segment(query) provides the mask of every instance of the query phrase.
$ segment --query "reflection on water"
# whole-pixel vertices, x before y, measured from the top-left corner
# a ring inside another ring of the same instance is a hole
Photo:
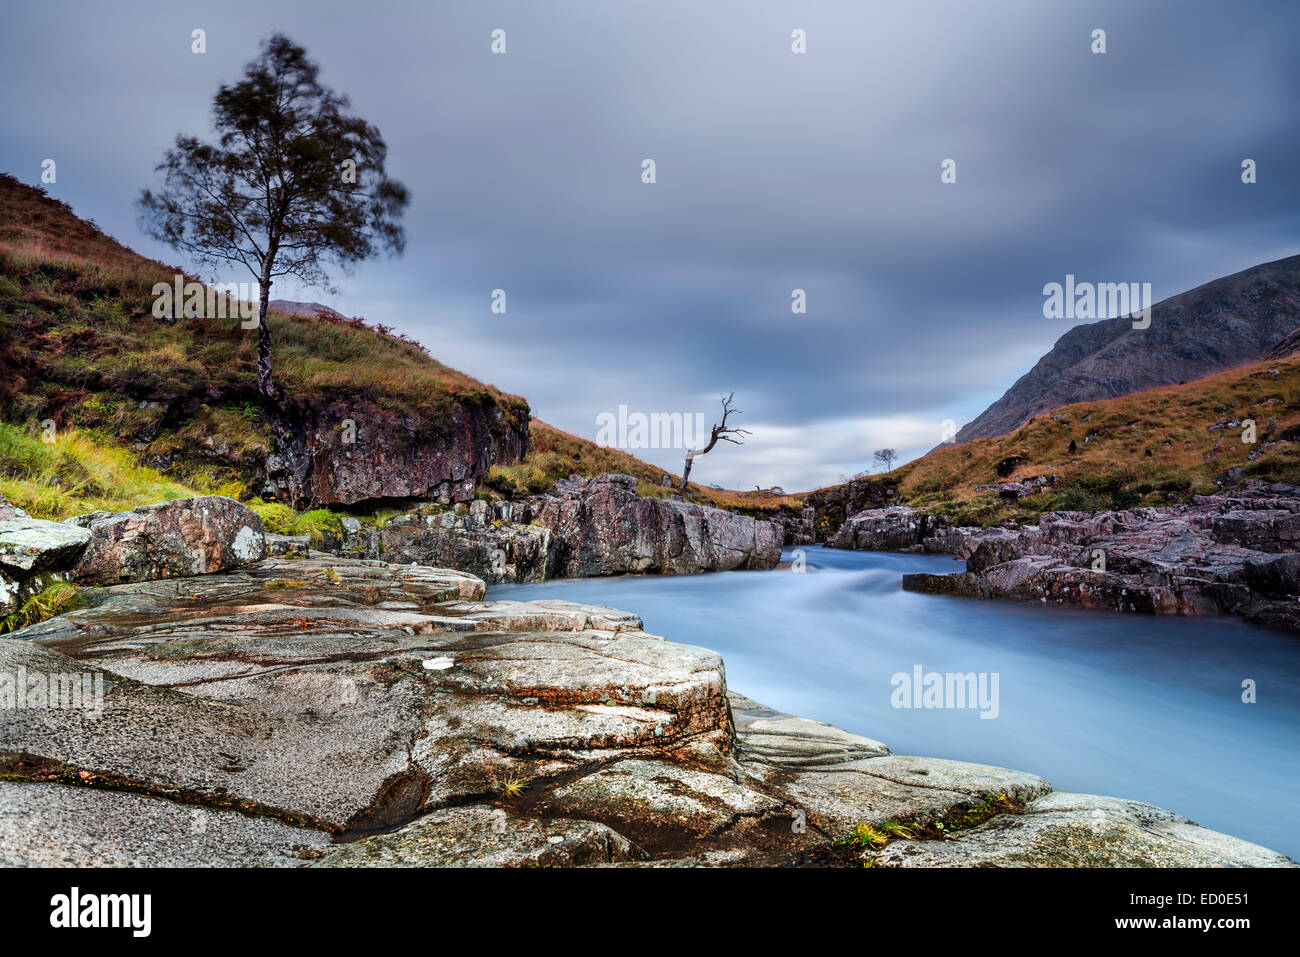
[[[524,600],[554,598],[608,605],[638,613],[649,631],[672,640],[712,648],[724,656],[729,686],[773,708],[825,721],[886,742],[894,752],[941,756],[1020,769],[1044,776],[1058,789],[1123,796],[1166,807],[1203,824],[1300,858],[1300,835],[1294,811],[1300,789],[1300,640],[1225,619],[1157,618],[912,594],[900,590],[900,575],[909,571],[949,572],[961,567],[948,557],[840,551],[808,547],[806,572],[779,571],[592,579],[491,587],[488,597]],[[897,709],[891,706],[891,676],[919,665],[925,672],[998,673],[999,713],[995,720],[980,719],[977,709]],[[1258,703],[1241,703],[1244,679],[1257,682]]]

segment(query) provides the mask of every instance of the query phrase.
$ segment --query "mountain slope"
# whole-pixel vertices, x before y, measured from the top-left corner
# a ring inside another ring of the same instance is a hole
[[[44,423],[52,423],[59,441],[47,447],[52,456],[8,455],[0,441],[0,479],[28,484],[9,491],[53,515],[107,498],[113,490],[69,458],[68,448],[126,445],[134,467],[155,469],[184,488],[287,500],[296,506],[329,505],[380,507],[389,499],[448,497],[462,501],[485,489],[491,494],[537,491],[572,473],[626,472],[640,478],[643,494],[667,495],[660,468],[530,419],[527,402],[437,362],[416,342],[314,303],[273,302],[270,313],[276,382],[284,390],[288,433],[278,441],[257,394],[253,357],[256,339],[235,318],[159,320],[152,313],[154,283],[171,283],[181,270],[141,257],[36,188],[0,173],[0,419],[21,429],[10,436],[14,450],[40,437]],[[747,495],[690,485],[688,499],[761,511],[781,507],[775,496],[754,502]],[[342,439],[351,419],[356,442]]]
[[[1113,398],[1146,389],[1185,382],[1263,359],[1300,325],[1300,256],[1293,256],[1218,279],[1153,305],[1149,329],[1134,329],[1130,318],[1119,317],[1073,327],[995,403],[957,433],[957,443],[1007,434],[1033,416],[1075,402]]]

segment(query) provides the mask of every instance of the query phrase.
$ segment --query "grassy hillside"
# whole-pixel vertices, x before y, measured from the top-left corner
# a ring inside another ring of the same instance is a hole
[[[865,480],[883,492],[893,488],[899,501],[951,515],[964,524],[989,524],[1008,519],[1023,520],[1045,510],[1126,507],[1175,503],[1218,490],[1214,479],[1231,469],[1242,469],[1242,478],[1300,484],[1300,355],[1224,372],[1192,382],[1145,391],[1116,399],[1072,404],[1035,417],[1009,435],[938,449],[885,475]],[[977,492],[976,486],[1023,480],[1042,475],[1055,479],[1054,487],[1017,503],[1005,502],[992,492]],[[1245,418],[1256,421],[1256,443],[1241,442]],[[810,494],[830,500],[849,494],[847,485]]]
[[[138,255],[36,188],[0,173],[0,421],[6,422],[0,476],[11,499],[36,514],[51,518],[112,505],[122,507],[175,496],[179,490],[233,494],[247,500],[258,491],[247,484],[272,448],[271,432],[256,394],[255,333],[239,328],[239,318],[159,320],[152,317],[154,283],[170,283],[179,270]],[[527,402],[437,362],[418,343],[356,319],[270,312],[276,381],[299,402],[308,405],[341,396],[437,423],[458,403],[495,403],[515,415],[527,415]],[[661,470],[618,450],[606,449],[533,420],[534,447],[523,464],[493,469],[483,494],[514,495],[540,491],[573,472],[589,476],[617,470],[640,478],[643,494],[666,495]],[[765,510],[776,503],[691,485],[690,498]],[[54,423],[55,446],[39,442],[44,423]]]
[[[0,422],[0,495],[35,517],[56,520],[97,510],[118,511],[197,494],[195,490],[171,480],[154,469],[143,466],[129,449],[118,446],[105,436],[71,429],[57,433],[49,443],[17,425]]]
[[[76,217],[67,206],[7,176],[0,176],[0,370],[0,417],[33,429],[48,419],[59,429],[91,430],[131,445],[142,461],[201,488],[248,477],[270,449],[270,431],[257,398],[254,365],[255,333],[239,328],[239,318],[160,320],[152,317],[153,283],[167,282],[180,271],[140,257]],[[285,316],[272,312],[269,317],[274,340],[276,381],[298,402],[309,405],[342,396],[437,424],[458,404],[495,404],[515,415],[527,415],[526,402],[436,362],[417,343],[356,320]]]

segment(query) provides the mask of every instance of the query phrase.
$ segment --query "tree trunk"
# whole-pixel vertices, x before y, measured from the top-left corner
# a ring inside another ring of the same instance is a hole
[[[258,393],[269,403],[274,403],[275,391],[272,375],[271,355],[272,351],[272,343],[268,312],[269,292],[272,282],[269,276],[269,263],[264,267],[259,289],[257,364]]]
[[[685,460],[683,475],[679,488],[680,494],[685,494],[693,462],[694,453],[688,453]]]

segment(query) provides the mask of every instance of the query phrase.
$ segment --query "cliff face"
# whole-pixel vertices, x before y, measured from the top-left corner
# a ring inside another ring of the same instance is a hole
[[[1074,402],[1112,398],[1151,388],[1180,383],[1267,358],[1271,352],[1300,326],[1300,255],[1255,267],[1208,283],[1154,305],[1149,329],[1134,329],[1131,318],[1120,317],[1077,326],[1062,336],[1045,356],[995,403],[957,433],[957,442],[1005,435],[1035,415]]]
[[[738,569],[771,569],[779,563],[785,530],[784,525],[712,507],[635,495],[636,479],[611,473],[588,480],[576,477],[561,481],[551,493],[513,502],[489,503],[479,500],[440,511],[423,510],[396,517],[379,528],[344,518],[344,540],[326,543],[327,548],[351,556],[425,565],[448,564],[494,583],[627,574],[690,574]]]
[[[527,411],[501,405],[488,396],[479,401],[459,404],[438,419],[364,405],[351,400],[333,402],[321,407],[287,405],[275,424],[276,452],[266,459],[266,492],[297,507],[351,505],[375,499],[413,499],[460,502],[472,500],[475,486],[492,464],[517,462],[529,449],[529,421]]]

